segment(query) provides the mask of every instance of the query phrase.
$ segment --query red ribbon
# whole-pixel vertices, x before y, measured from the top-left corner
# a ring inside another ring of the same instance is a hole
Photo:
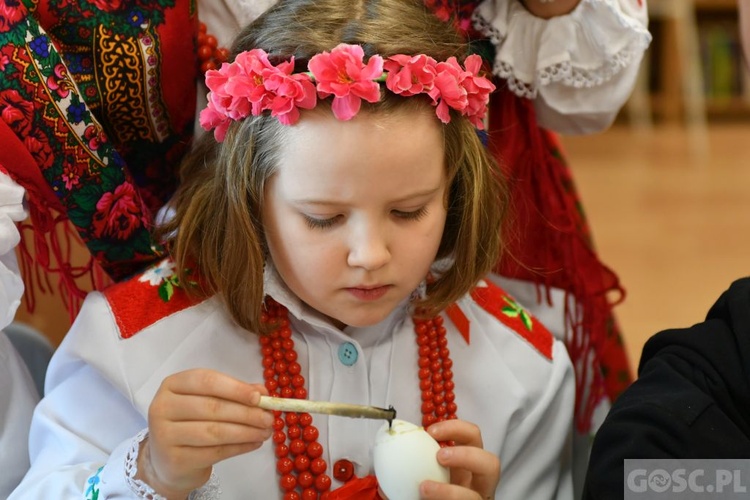
[[[379,494],[378,483],[374,475],[370,475],[360,478],[353,478],[340,487],[335,490],[331,491],[328,500],[382,500]]]

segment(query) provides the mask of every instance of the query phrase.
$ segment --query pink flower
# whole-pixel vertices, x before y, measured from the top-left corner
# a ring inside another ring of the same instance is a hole
[[[200,112],[199,121],[203,129],[207,131],[214,129],[214,136],[217,142],[223,142],[231,120],[229,117],[217,110],[216,106],[213,106],[210,100],[211,95],[209,92],[209,103],[207,107]]]
[[[224,63],[220,69],[208,71],[206,77],[206,83],[211,92],[208,96],[208,107],[202,111],[199,118],[202,127],[207,130],[215,129],[214,134],[218,142],[223,141],[230,122],[243,119],[251,114],[257,116],[268,109],[282,123],[291,125],[299,119],[299,108],[311,109],[315,106],[317,98],[315,88],[307,74],[292,74],[294,70],[294,58],[275,66],[269,61],[268,56],[262,49],[253,50],[239,54],[232,63]]]
[[[0,72],[5,71],[6,65],[9,64],[10,60],[8,56],[4,54],[0,54]]]
[[[291,125],[297,122],[300,114],[298,108],[309,109],[314,108],[317,102],[317,98],[315,86],[307,74],[292,74],[294,66],[293,61],[280,65],[273,69],[264,72],[264,86],[273,97],[266,108],[271,110],[272,116],[277,117],[282,124]]]
[[[383,72],[383,58],[377,55],[371,57],[365,66],[364,61],[364,52],[361,46],[357,45],[340,44],[329,53],[325,52],[314,56],[309,60],[308,68],[316,78],[318,94],[323,98],[334,95],[332,106],[333,113],[339,120],[348,120],[354,117],[359,111],[362,99],[372,103],[379,101],[380,97],[380,86],[375,80],[381,77]]]
[[[480,56],[476,55],[472,55],[466,58],[464,65],[466,69],[462,83],[467,92],[467,106],[464,113],[475,126],[480,130],[484,129],[483,119],[486,111],[489,100],[489,95],[497,87],[488,79],[478,75],[482,65],[482,60]]]
[[[232,64],[223,64],[219,72],[226,69],[226,81],[223,89],[230,97],[231,101],[228,108],[230,117],[236,120],[244,118],[251,114],[257,116],[266,108],[273,96],[269,94],[264,85],[264,75],[267,71],[275,69],[268,59],[267,53],[260,49],[254,49],[247,52],[240,53]]]
[[[421,54],[413,57],[400,54],[390,57],[384,63],[384,68],[387,73],[386,87],[394,93],[407,97],[416,95],[431,90],[433,86],[436,75],[436,68],[437,62],[431,57]]]
[[[447,61],[438,63],[436,68],[437,72],[433,88],[428,93],[437,106],[436,113],[440,120],[444,123],[449,123],[450,119],[449,108],[463,112],[468,105],[467,93],[461,84],[464,78],[464,70],[457,61],[455,57],[450,57]]]

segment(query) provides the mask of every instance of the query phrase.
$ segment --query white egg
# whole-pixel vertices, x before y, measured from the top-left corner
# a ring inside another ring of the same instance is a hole
[[[426,479],[447,483],[450,479],[449,470],[438,463],[436,454],[440,447],[437,441],[421,427],[402,420],[393,420],[391,428],[387,422],[377,431],[373,452],[375,474],[380,487],[389,500],[419,500],[419,484]]]

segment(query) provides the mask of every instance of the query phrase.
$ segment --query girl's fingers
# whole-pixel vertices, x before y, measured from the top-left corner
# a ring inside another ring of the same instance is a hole
[[[463,469],[471,473],[473,477],[473,481],[475,484],[478,476],[483,476],[497,479],[500,474],[500,461],[496,456],[483,449],[469,446],[455,446],[440,449],[437,454],[438,462],[445,467]]]
[[[260,394],[267,394],[267,390],[262,384],[250,384],[216,371],[205,369],[195,369],[177,373],[166,378],[162,383],[162,388],[176,394],[187,395],[197,395],[210,396],[243,404],[254,406],[258,404]]]
[[[264,428],[269,427],[273,424],[273,414],[269,411],[228,400],[210,396],[180,395],[173,394],[164,399],[160,414],[164,418],[171,421],[206,421],[211,420],[219,422],[227,422],[250,425]]]
[[[438,441],[453,441],[459,445],[472,446],[482,448],[483,444],[481,434],[479,427],[472,423],[460,420],[448,420],[436,423],[427,428],[427,432]]]
[[[226,446],[254,443],[259,445],[271,437],[273,430],[271,426],[262,429],[257,427],[232,423],[209,421],[190,421],[186,422],[175,422],[169,426],[165,426],[161,436],[161,440],[174,446],[203,447]]]

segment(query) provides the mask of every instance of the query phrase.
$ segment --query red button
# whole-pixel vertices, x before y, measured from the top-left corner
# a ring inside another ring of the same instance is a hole
[[[341,482],[345,482],[349,480],[353,475],[354,469],[353,465],[351,461],[344,459],[342,459],[335,462],[333,468],[333,475],[335,479]]]

